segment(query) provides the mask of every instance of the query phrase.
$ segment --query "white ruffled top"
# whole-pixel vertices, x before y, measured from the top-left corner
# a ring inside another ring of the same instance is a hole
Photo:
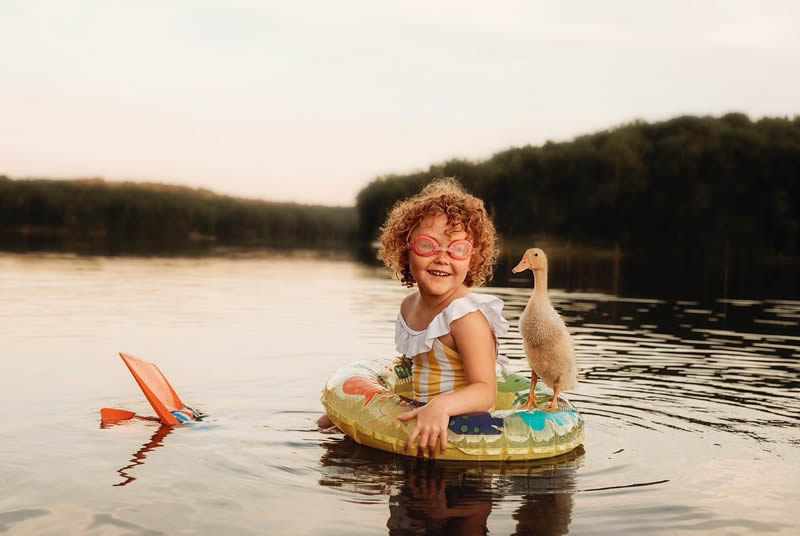
[[[450,332],[450,323],[474,311],[481,311],[488,321],[497,341],[508,332],[509,323],[502,315],[504,303],[500,298],[491,295],[470,293],[470,294],[454,300],[433,319],[425,330],[419,331],[411,329],[406,323],[401,313],[398,313],[395,336],[395,347],[396,351],[408,357],[413,357],[421,353],[430,351],[436,339]]]

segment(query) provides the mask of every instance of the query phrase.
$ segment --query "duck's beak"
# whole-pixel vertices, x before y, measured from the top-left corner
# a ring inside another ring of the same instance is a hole
[[[530,267],[527,261],[523,258],[518,265],[513,268],[512,271],[514,273],[518,273],[528,269],[530,269]]]

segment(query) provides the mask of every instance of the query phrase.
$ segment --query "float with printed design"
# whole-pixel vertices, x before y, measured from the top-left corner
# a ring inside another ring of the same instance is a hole
[[[448,446],[444,454],[437,450],[434,455],[435,459],[512,461],[548,458],[571,452],[582,444],[584,437],[584,421],[575,408],[564,396],[559,397],[557,410],[551,411],[518,409],[527,399],[531,383],[527,378],[514,373],[506,375],[498,370],[498,390],[494,411],[451,417],[448,432]],[[399,421],[398,417],[423,404],[411,399],[412,389],[411,361],[406,358],[356,361],[334,373],[323,388],[321,400],[331,421],[358,443],[386,451],[413,456],[418,455],[416,444],[406,453],[405,444],[416,423]],[[537,402],[541,407],[552,400],[552,392],[540,383],[536,389]]]

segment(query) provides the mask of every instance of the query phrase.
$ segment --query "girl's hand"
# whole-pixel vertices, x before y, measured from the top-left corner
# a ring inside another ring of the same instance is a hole
[[[416,438],[419,437],[419,443],[418,452],[424,453],[426,448],[429,449],[429,455],[433,456],[438,438],[441,452],[445,453],[447,446],[447,435],[449,420],[449,415],[441,405],[435,399],[426,405],[404,414],[397,418],[404,422],[414,419],[418,420],[416,425],[409,436],[404,450],[408,452]]]

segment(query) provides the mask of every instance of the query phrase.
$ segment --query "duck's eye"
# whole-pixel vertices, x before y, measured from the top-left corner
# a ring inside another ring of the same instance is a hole
[[[533,254],[536,256],[538,256],[538,253]]]

